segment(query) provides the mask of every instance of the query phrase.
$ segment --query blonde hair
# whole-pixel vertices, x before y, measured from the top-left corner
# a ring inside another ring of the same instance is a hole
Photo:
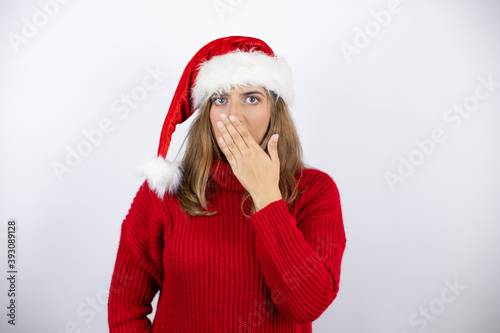
[[[183,171],[183,177],[181,185],[176,194],[184,211],[192,216],[211,216],[218,213],[214,211],[208,211],[209,201],[206,196],[208,190],[212,190],[210,186],[216,186],[209,178],[212,165],[214,161],[222,160],[227,161],[224,154],[220,149],[216,141],[210,119],[211,98],[210,98],[200,108],[200,112],[191,125],[183,145],[187,138],[187,147],[181,163]],[[267,154],[267,144],[271,136],[275,133],[279,133],[278,155],[280,162],[280,172],[279,187],[283,198],[289,207],[301,192],[298,191],[295,175],[300,171],[300,180],[304,166],[302,159],[302,150],[296,129],[285,102],[273,92],[266,90],[271,106],[271,113],[269,125],[260,145]],[[241,206],[244,216],[249,217],[244,210],[244,203],[252,196],[245,190]],[[256,212],[255,206],[251,204],[252,214]]]

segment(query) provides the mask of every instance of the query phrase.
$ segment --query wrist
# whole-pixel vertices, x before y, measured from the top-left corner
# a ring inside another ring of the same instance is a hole
[[[256,196],[252,196],[253,201],[256,209],[258,211],[262,209],[271,203],[278,200],[281,200],[282,198],[281,192],[280,193],[279,189],[272,191],[268,191],[265,193],[261,195]]]

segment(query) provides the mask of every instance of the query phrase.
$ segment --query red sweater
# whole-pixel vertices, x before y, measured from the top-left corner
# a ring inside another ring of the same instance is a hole
[[[145,182],[140,188],[122,225],[120,242],[111,285],[108,306],[109,331],[133,333],[152,332],[198,333],[207,332],[235,333],[245,332],[311,332],[311,323],[323,313],[338,295],[342,258],[346,241],[343,224],[339,193],[335,183],[329,175],[319,170],[305,168],[298,189],[308,189],[296,199],[291,211],[283,199],[273,202],[247,219],[240,210],[244,189],[227,162],[222,162],[217,173],[213,164],[207,198],[214,205],[208,208],[219,212],[211,217],[193,217],[183,211],[176,197],[167,195],[161,201]],[[160,294],[153,326],[147,316],[152,310],[151,301],[159,290]],[[246,201],[245,212],[250,212]]]

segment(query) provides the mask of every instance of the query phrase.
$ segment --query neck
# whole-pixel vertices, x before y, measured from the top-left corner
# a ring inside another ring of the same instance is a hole
[[[246,190],[241,184],[238,179],[234,174],[230,164],[225,158],[221,160],[215,160],[212,165],[210,177],[220,188],[231,191],[242,192]]]

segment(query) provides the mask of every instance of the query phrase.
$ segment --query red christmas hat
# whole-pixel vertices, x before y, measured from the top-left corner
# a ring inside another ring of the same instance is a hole
[[[260,86],[272,91],[284,99],[285,103],[290,104],[293,100],[293,85],[291,69],[283,59],[276,57],[271,48],[262,40],[250,37],[236,36],[231,36],[214,40],[199,50],[186,66],[175,92],[162,129],[157,158],[149,161],[142,167],[142,171],[146,178],[150,187],[162,198],[166,192],[174,194],[181,182],[182,174],[180,162],[170,162],[165,159],[167,154],[175,127],[186,120],[215,93],[219,93],[232,87],[244,85]]]

